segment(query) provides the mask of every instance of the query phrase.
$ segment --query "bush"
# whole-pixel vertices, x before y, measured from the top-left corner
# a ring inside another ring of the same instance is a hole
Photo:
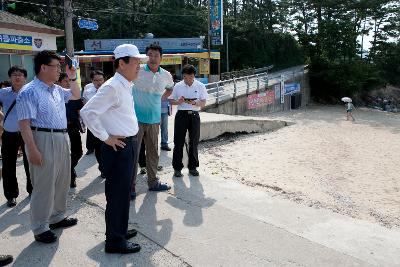
[[[315,101],[331,103],[338,103],[342,97],[346,96],[351,97],[374,88],[383,84],[384,82],[376,66],[372,64],[369,64],[361,60],[354,60],[350,62],[332,62],[320,57],[311,60],[310,69],[310,78],[311,94]]]

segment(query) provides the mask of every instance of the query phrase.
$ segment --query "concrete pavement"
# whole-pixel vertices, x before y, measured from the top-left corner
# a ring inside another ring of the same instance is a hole
[[[109,255],[104,253],[104,211],[105,207],[104,182],[99,176],[94,155],[84,156],[78,166],[78,189],[70,191],[69,212],[80,220],[76,227],[55,231],[60,238],[55,244],[47,245],[39,244],[33,241],[33,236],[29,229],[29,200],[24,189],[24,179],[20,179],[20,195],[17,207],[10,209],[6,207],[2,189],[0,191],[0,253],[10,254],[14,255],[15,261],[14,266],[211,266],[400,266],[400,232],[382,227],[378,225],[340,215],[328,210],[311,208],[277,198],[261,190],[213,175],[203,166],[199,168],[201,177],[189,177],[185,169],[183,178],[172,178],[173,170],[171,164],[172,152],[161,151],[161,162],[165,169],[158,176],[173,185],[172,191],[165,193],[147,192],[146,177],[138,175],[138,196],[131,206],[129,224],[140,232],[132,241],[142,244],[142,252],[130,255]],[[203,122],[236,121],[241,117],[201,114]],[[18,177],[24,177],[22,162],[19,162]]]

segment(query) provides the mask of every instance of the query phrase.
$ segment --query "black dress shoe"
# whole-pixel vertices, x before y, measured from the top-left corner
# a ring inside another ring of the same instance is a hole
[[[123,254],[134,253],[139,252],[141,248],[139,244],[137,244],[130,242],[127,241],[125,246],[121,247],[115,247],[107,246],[106,244],[105,251],[107,253],[118,253]]]
[[[0,255],[0,266],[5,266],[9,264],[13,261],[13,256],[9,255]]]
[[[199,172],[195,169],[191,169],[193,170],[189,170],[189,174],[191,174],[193,176],[199,176]]]
[[[135,229],[132,229],[128,230],[126,235],[125,236],[126,239],[129,239],[135,237],[137,235],[137,231]]]
[[[56,241],[57,240],[57,236],[51,231],[49,230],[45,232],[38,235],[34,235],[34,237],[37,242],[46,243],[52,243]]]
[[[12,199],[8,199],[7,202],[7,206],[10,207],[15,207],[17,203],[16,200],[16,198],[10,198]]]
[[[171,148],[168,146],[161,146],[161,150],[166,151],[171,151]]]
[[[180,170],[175,170],[174,172],[174,176],[177,177],[182,177],[183,175]]]
[[[76,225],[78,221],[76,218],[65,218],[59,222],[52,224],[49,225],[49,228],[53,230],[55,229],[68,227]]]

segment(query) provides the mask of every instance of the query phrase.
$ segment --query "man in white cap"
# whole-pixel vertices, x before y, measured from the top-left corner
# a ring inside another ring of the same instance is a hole
[[[130,199],[130,184],[138,151],[137,138],[138,124],[134,108],[132,93],[132,81],[136,79],[140,68],[140,59],[147,59],[146,55],[140,54],[136,46],[129,44],[124,44],[117,47],[114,51],[115,58],[114,65],[116,71],[115,75],[101,86],[95,96],[89,100],[80,113],[85,123],[92,133],[103,142],[101,152],[104,173],[107,178],[105,182],[105,194],[107,203],[105,215],[106,223],[106,238],[105,253],[133,253],[140,251],[140,245],[126,241],[138,233],[133,229],[128,231],[128,226]]]

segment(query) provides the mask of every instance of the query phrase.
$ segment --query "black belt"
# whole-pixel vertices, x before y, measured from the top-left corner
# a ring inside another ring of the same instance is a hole
[[[198,112],[199,111],[187,110],[178,110],[178,112],[180,112],[190,114],[197,114]]]
[[[67,129],[55,129],[45,128],[35,127],[31,126],[31,129],[36,131],[51,132],[60,132],[67,133]]]
[[[12,132],[4,130],[3,133],[4,135],[4,133],[9,134],[19,135],[22,133],[20,131],[14,132]]]
[[[132,136],[121,138],[120,140],[124,142],[134,141],[137,140],[137,135],[133,136]]]

